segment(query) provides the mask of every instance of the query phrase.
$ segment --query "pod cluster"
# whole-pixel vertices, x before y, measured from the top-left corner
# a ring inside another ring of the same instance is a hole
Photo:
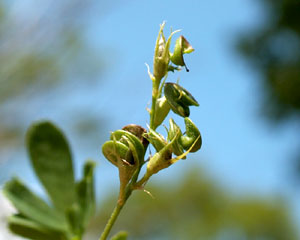
[[[184,66],[188,72],[183,55],[195,51],[184,37],[180,36],[176,41],[173,53],[169,50],[172,37],[177,31],[171,33],[167,40],[163,33],[164,24],[162,23],[156,43],[154,54],[153,75],[150,70],[148,65],[148,73],[153,83],[152,96],[152,107],[149,111],[150,115],[150,124],[147,131],[140,126],[132,124],[126,126],[122,129],[111,133],[110,140],[104,143],[102,147],[102,151],[105,157],[114,165],[119,169],[121,185],[124,187],[131,181],[137,181],[137,176],[144,163],[147,163],[147,169],[143,178],[148,180],[150,176],[171,165],[180,159],[185,159],[188,153],[197,151],[201,148],[202,142],[201,134],[197,127],[189,117],[191,106],[199,106],[197,100],[193,97],[191,93],[177,83],[165,82],[168,72],[178,70]],[[169,119],[169,125],[166,138],[155,130],[163,123],[170,111],[170,110],[184,119],[185,129],[183,132],[173,119]],[[146,149],[150,143],[156,151],[145,160]]]

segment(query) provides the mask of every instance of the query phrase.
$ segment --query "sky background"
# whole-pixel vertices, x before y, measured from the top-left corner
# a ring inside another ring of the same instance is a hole
[[[99,199],[109,190],[117,191],[118,187],[117,169],[106,161],[101,154],[101,145],[109,136],[109,132],[119,129],[128,124],[135,123],[144,126],[150,121],[146,108],[151,99],[151,82],[147,74],[146,63],[152,68],[154,46],[160,23],[166,20],[165,35],[170,34],[170,29],[182,29],[181,33],[174,36],[174,40],[181,34],[185,36],[196,51],[184,57],[190,72],[169,73],[168,81],[176,82],[179,77],[182,86],[191,92],[200,104],[198,108],[192,107],[190,117],[200,129],[203,139],[203,145],[200,151],[191,155],[186,161],[181,161],[150,179],[155,182],[178,179],[188,168],[197,165],[205,168],[218,184],[239,195],[250,194],[283,196],[294,211],[294,218],[300,219],[299,195],[290,185],[290,173],[287,166],[296,149],[297,128],[293,122],[279,127],[272,126],[265,120],[260,111],[262,92],[258,80],[261,76],[247,65],[243,58],[235,51],[235,45],[240,35],[258,27],[265,23],[266,13],[258,1],[242,0],[212,1],[161,1],[155,0],[149,1],[141,0],[137,1],[119,1],[114,4],[97,4],[86,17],[82,26],[85,40],[96,51],[100,52],[104,65],[100,80],[87,84],[83,81],[77,81],[73,84],[67,82],[54,92],[50,92],[39,97],[38,101],[33,97],[30,101],[30,107],[12,101],[6,104],[5,108],[14,108],[18,111],[31,107],[30,116],[23,120],[27,126],[36,119],[50,119],[59,125],[64,131],[70,141],[75,159],[77,176],[85,159],[91,158],[97,161],[97,191]],[[103,129],[98,141],[92,144],[71,131],[66,113],[80,108],[103,118]],[[25,150],[21,149],[0,167],[5,169],[5,180],[16,174],[38,192],[42,192],[30,167]],[[37,16],[47,11],[47,5],[37,5],[31,1],[12,1],[11,14],[17,14],[19,19]],[[179,125],[183,126],[183,120],[171,114]],[[164,129],[160,128],[161,132],[165,134]]]

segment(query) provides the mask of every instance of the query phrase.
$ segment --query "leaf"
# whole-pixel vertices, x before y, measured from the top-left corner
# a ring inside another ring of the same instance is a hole
[[[123,231],[122,231],[118,233],[111,238],[111,240],[127,240],[128,234],[127,232]]]
[[[85,229],[89,223],[90,219],[94,214],[95,210],[95,204],[94,183],[94,176],[93,178],[95,163],[92,161],[87,161],[84,166],[83,172],[84,175],[82,180],[78,182],[76,187],[77,193],[77,198],[79,209],[80,214],[76,216],[80,218],[80,219],[76,220],[81,223],[80,224],[80,229]]]
[[[67,210],[66,214],[69,224],[70,228],[70,231],[73,235],[77,236],[81,236],[83,232],[83,230],[81,226],[81,222],[82,220],[80,212],[80,208],[79,208],[78,204],[74,204]]]
[[[7,197],[13,204],[17,208],[19,212],[28,218],[40,223],[52,229],[63,231],[66,231],[67,227],[66,221],[63,216],[58,213],[44,202],[44,201],[29,190],[20,180],[16,179],[12,179],[12,180],[6,183],[3,190],[4,193]]]
[[[67,208],[73,204],[75,200],[75,185],[72,161],[70,150],[67,141],[61,131],[50,122],[44,121],[46,122],[39,122],[31,126],[27,134],[27,147],[35,172],[47,191],[55,207],[59,210],[65,212]]]
[[[18,215],[14,215],[8,218],[8,226],[10,230],[14,233],[23,237],[28,238],[34,240],[67,240],[68,238],[61,232],[53,230],[51,230],[39,224],[24,217]]]

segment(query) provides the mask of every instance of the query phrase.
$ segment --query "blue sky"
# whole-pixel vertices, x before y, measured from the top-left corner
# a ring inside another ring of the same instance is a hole
[[[149,120],[146,108],[151,96],[151,82],[147,74],[145,62],[152,66],[153,50],[160,23],[166,20],[165,35],[170,34],[170,28],[182,29],[182,33],[196,50],[185,58],[190,72],[170,73],[168,81],[176,81],[179,76],[182,86],[190,91],[200,104],[200,108],[191,108],[191,117],[201,131],[203,138],[203,148],[186,161],[182,161],[154,177],[153,182],[173,178],[195,164],[202,166],[221,184],[237,194],[246,193],[260,194],[263,196],[285,194],[296,208],[296,196],[288,187],[286,162],[292,157],[292,153],[296,148],[296,136],[293,123],[276,129],[270,127],[259,113],[259,109],[262,99],[257,73],[250,68],[234,50],[234,45],[239,33],[245,33],[265,22],[263,8],[255,1],[246,0],[210,1],[177,1],[140,0],[119,2],[106,13],[93,14],[88,25],[84,30],[86,39],[93,48],[99,50],[103,56],[107,55],[105,74],[101,77],[105,80],[90,86],[78,87],[64,94],[64,108],[77,106],[88,109],[96,114],[105,114],[109,121],[108,130],[104,133],[109,137],[109,132],[118,129],[127,124],[134,123],[145,126]],[[98,192],[100,194],[111,189],[118,190],[117,170],[100,155],[100,142],[97,148],[82,149],[82,139],[73,135],[61,114],[65,109],[58,111],[39,111],[33,115],[32,119],[45,118],[56,120],[65,131],[71,142],[75,157],[79,165],[89,156],[99,161],[97,182],[107,181],[111,182]],[[34,188],[39,189],[27,161],[24,161],[24,172]],[[62,98],[47,103],[47,96],[44,96],[43,109],[59,109]],[[177,123],[182,123],[182,119],[172,115]],[[17,167],[12,166],[10,171],[15,175]],[[300,211],[298,206],[298,216],[300,219]]]

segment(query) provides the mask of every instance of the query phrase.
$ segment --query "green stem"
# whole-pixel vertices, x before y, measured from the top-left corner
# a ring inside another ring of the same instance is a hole
[[[131,184],[130,184],[126,187],[125,192],[125,193],[123,196],[119,195],[119,198],[117,204],[110,217],[99,239],[100,240],[106,240],[115,222],[127,200],[130,196],[133,190]]]
[[[114,210],[111,215],[110,219],[108,221],[102,234],[99,239],[100,240],[106,240],[116,220],[119,214],[125,203],[121,204],[118,202]]]
[[[146,183],[149,179],[149,178],[152,176],[146,173],[142,178],[143,179],[141,179],[133,186],[137,189],[141,187],[146,184]]]
[[[106,240],[115,222],[127,200],[131,194],[134,189],[134,187],[139,187],[146,183],[150,176],[145,176],[137,183],[136,183],[140,170],[139,168],[134,175],[131,182],[126,188],[124,196],[123,195],[120,199],[120,196],[118,202],[109,219],[99,239],[100,240]],[[150,128],[154,130],[155,130],[155,126],[154,121],[156,109],[156,103],[160,93],[159,88],[159,82],[161,82],[156,80],[157,79],[152,79],[152,104],[150,114]]]
[[[150,114],[150,128],[154,130],[155,130],[155,126],[154,123],[156,108],[156,104],[159,94],[159,82],[155,79],[153,79],[152,82],[153,83],[152,86],[152,104]]]

